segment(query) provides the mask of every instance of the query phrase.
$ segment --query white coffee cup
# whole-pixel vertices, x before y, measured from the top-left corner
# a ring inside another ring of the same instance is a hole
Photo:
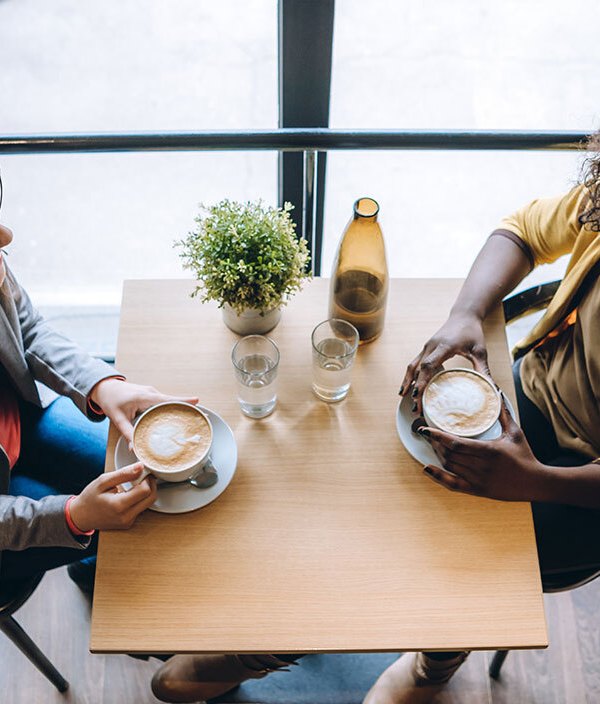
[[[166,401],[150,407],[134,420],[133,449],[136,456],[144,465],[143,473],[132,483],[137,484],[150,474],[161,480],[168,482],[180,482],[188,480],[200,472],[209,461],[213,438],[213,430],[209,417],[194,405],[179,401]],[[202,422],[194,422],[195,415]]]
[[[477,437],[488,431],[498,419],[501,409],[502,400],[498,390],[490,379],[476,370],[467,368],[456,368],[438,371],[425,387],[422,398],[423,416],[429,426],[463,437]]]

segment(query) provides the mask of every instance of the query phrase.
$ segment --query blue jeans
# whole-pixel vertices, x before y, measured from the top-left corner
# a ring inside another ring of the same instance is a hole
[[[90,421],[77,409],[70,399],[60,397],[44,410],[23,401],[20,406],[21,428],[21,454],[11,473],[9,492],[11,496],[26,496],[38,500],[45,496],[61,494],[78,494],[88,484],[103,472],[109,421],[98,423]],[[21,551],[3,551],[0,566],[0,580],[7,580],[25,577],[95,555],[97,548],[97,535],[95,535],[89,547],[84,550],[75,548],[57,547],[32,548]]]

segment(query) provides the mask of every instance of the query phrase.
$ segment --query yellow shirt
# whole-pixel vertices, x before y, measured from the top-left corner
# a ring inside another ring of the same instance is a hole
[[[571,311],[573,297],[580,287],[591,268],[600,258],[600,233],[591,231],[588,227],[580,224],[578,218],[584,209],[587,196],[587,189],[580,185],[561,196],[536,200],[500,222],[499,228],[510,231],[519,237],[529,248],[533,256],[535,265],[553,262],[561,256],[571,253],[567,269],[560,286],[543,316],[526,337],[517,344],[513,352],[521,353],[531,348],[559,325]]]
[[[580,185],[564,196],[535,201],[502,222],[501,228],[517,235],[528,247],[536,265],[550,262],[571,251],[571,256],[565,276],[545,314],[527,337],[516,346],[516,351],[530,350],[524,355],[520,372],[524,392],[551,422],[560,446],[594,458],[600,454],[600,353],[600,327],[597,323],[600,306],[600,282],[596,269],[586,281],[586,276],[600,259],[600,235],[579,223],[579,216],[585,207],[586,190]]]

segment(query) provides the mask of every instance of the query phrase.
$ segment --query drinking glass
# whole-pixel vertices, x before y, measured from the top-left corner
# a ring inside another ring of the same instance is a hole
[[[359,340],[359,333],[353,325],[341,319],[331,318],[317,325],[312,332],[313,381],[312,386],[314,393],[321,399],[328,402],[337,402],[346,397],[350,386],[351,369],[355,358]]]
[[[268,415],[274,410],[276,403],[276,379],[280,356],[278,348],[272,340],[264,336],[258,335],[250,335],[244,337],[237,342],[232,351],[232,361],[237,382],[237,393],[241,409],[244,414],[252,418],[262,418]]]

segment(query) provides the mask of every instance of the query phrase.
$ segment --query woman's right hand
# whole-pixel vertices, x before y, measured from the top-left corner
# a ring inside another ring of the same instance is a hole
[[[73,499],[70,505],[71,518],[77,528],[84,533],[94,529],[104,530],[127,529],[131,527],[139,514],[155,502],[157,495],[155,478],[149,476],[128,491],[119,491],[119,486],[125,482],[131,482],[139,477],[143,469],[142,464],[138,462],[118,470],[102,474],[85,487],[81,493]]]
[[[425,386],[446,360],[456,355],[464,356],[472,362],[475,369],[490,377],[487,359],[487,353],[482,321],[478,316],[467,313],[453,313],[446,322],[425,344],[421,351],[408,366],[399,393],[404,396],[410,392],[414,400],[413,411],[418,414],[422,414],[422,394]]]

